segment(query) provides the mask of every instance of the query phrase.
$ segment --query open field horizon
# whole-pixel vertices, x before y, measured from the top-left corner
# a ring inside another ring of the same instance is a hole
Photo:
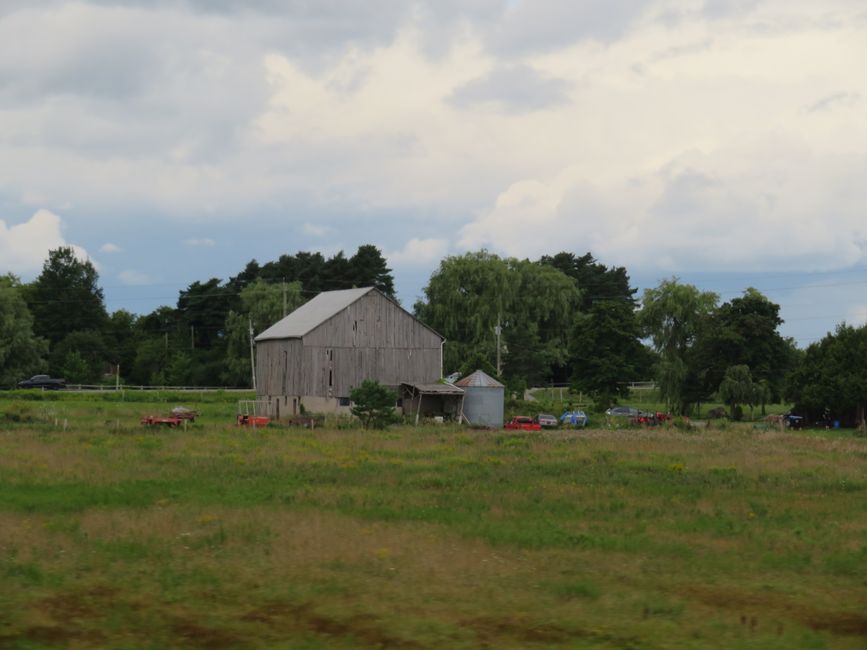
[[[439,427],[397,427],[384,431],[270,428],[244,431],[233,426],[234,404],[227,398],[197,403],[203,417],[186,430],[144,429],[137,417],[176,405],[171,402],[110,402],[66,397],[61,400],[0,399],[0,648],[103,647],[462,648],[864,648],[867,635],[867,440],[849,431],[781,432],[731,424],[722,428],[599,429],[518,434]]]

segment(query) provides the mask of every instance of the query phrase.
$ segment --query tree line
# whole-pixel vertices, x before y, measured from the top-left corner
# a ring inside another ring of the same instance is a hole
[[[249,331],[260,332],[321,291],[373,285],[391,297],[394,293],[393,277],[380,251],[373,245],[363,245],[349,258],[342,251],[328,258],[317,252],[298,252],[261,265],[253,259],[241,272],[225,281],[218,278],[194,282],[180,292],[175,306],[162,306],[147,314],[137,316],[124,309],[108,314],[96,270],[90,261],[78,259],[71,248],[63,247],[50,251],[40,274],[32,283],[24,283],[11,274],[0,277],[0,385],[9,386],[37,371],[64,377],[70,383],[97,383],[114,379],[117,372],[123,382],[138,385],[249,386],[251,382],[249,343]]]
[[[858,355],[867,353],[867,329],[843,325],[804,351],[779,333],[779,306],[752,287],[726,303],[715,294],[670,277],[638,298],[625,267],[605,266],[591,255],[562,252],[535,260],[508,258],[482,251],[446,257],[431,276],[412,312],[445,337],[444,371],[465,373],[481,368],[503,380],[513,391],[546,383],[568,384],[605,406],[627,397],[629,381],[653,379],[672,412],[690,415],[714,398],[725,402],[734,417],[744,408],[763,408],[766,403],[789,400],[811,417],[833,416],[854,422],[863,420],[867,379]],[[249,332],[260,332],[320,292],[373,285],[394,299],[394,277],[378,247],[362,244],[350,258],[341,251],[328,258],[317,252],[298,252],[261,265],[253,259],[234,277],[196,282],[181,290],[175,306],[162,306],[143,316],[120,310],[108,314],[94,266],[65,247],[50,251],[39,276],[28,284],[11,275],[0,276],[0,384],[8,386],[38,370],[65,377],[69,383],[97,383],[118,372],[126,384],[250,386]]]

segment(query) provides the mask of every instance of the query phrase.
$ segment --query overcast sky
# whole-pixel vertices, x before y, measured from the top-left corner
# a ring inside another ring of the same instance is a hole
[[[626,267],[641,288],[674,274],[730,299],[752,284],[783,305],[784,331],[806,345],[844,319],[860,325],[867,317],[867,7],[862,0],[310,0],[44,0],[1,0],[0,5],[0,269],[33,279],[51,247],[72,244],[97,264],[109,307],[141,312],[176,301],[178,290],[193,281],[234,275],[253,257],[262,262],[299,250],[352,251],[371,242],[387,253],[403,302],[411,306],[441,256],[485,248],[501,254],[532,258],[567,250]]]

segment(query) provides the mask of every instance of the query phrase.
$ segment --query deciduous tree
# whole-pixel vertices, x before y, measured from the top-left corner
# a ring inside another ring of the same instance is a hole
[[[827,334],[821,341],[812,344],[807,348],[800,364],[789,376],[786,391],[787,397],[795,403],[795,409],[812,420],[828,416],[863,427],[867,405],[867,326],[854,327],[844,323],[838,326],[834,333]]]
[[[98,286],[98,274],[91,261],[79,259],[71,247],[61,247],[50,251],[41,273],[27,289],[25,296],[34,319],[34,332],[48,340],[51,344],[58,343],[71,332],[89,330],[102,331],[107,321],[107,314],[104,306],[102,289]]]
[[[651,339],[660,357],[657,377],[662,397],[673,411],[686,414],[690,406],[689,388],[696,383],[695,377],[690,377],[689,355],[705,319],[716,307],[718,296],[711,292],[702,292],[693,285],[681,284],[677,278],[663,281],[657,288],[645,290],[639,319],[644,331]]]
[[[47,342],[35,336],[33,332],[33,319],[21,294],[21,284],[13,275],[0,276],[0,387],[14,386],[17,382],[45,369],[46,364]]]
[[[627,381],[647,375],[651,361],[651,352],[640,342],[638,325],[632,305],[622,300],[596,301],[590,306],[588,313],[580,315],[576,318],[570,344],[570,359],[573,369],[572,385],[578,390],[592,395],[597,404],[609,405],[619,398],[628,396],[629,392]]]

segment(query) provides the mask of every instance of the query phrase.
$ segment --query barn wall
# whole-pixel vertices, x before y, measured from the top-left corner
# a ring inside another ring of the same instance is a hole
[[[264,396],[287,395],[302,395],[303,384],[302,343],[301,339],[264,340],[256,344],[256,363],[257,393]]]
[[[305,378],[302,395],[348,397],[352,389],[358,386],[366,379],[374,379],[386,386],[396,388],[402,383],[433,383],[440,378],[440,349],[415,349],[312,347],[305,346],[303,353],[303,362],[305,369]]]
[[[433,383],[441,377],[441,338],[398,306],[377,292],[370,292],[305,336],[303,358],[305,370],[304,387],[306,395],[348,397],[352,389],[358,386],[366,379],[374,379],[387,386],[396,388],[402,383]]]

